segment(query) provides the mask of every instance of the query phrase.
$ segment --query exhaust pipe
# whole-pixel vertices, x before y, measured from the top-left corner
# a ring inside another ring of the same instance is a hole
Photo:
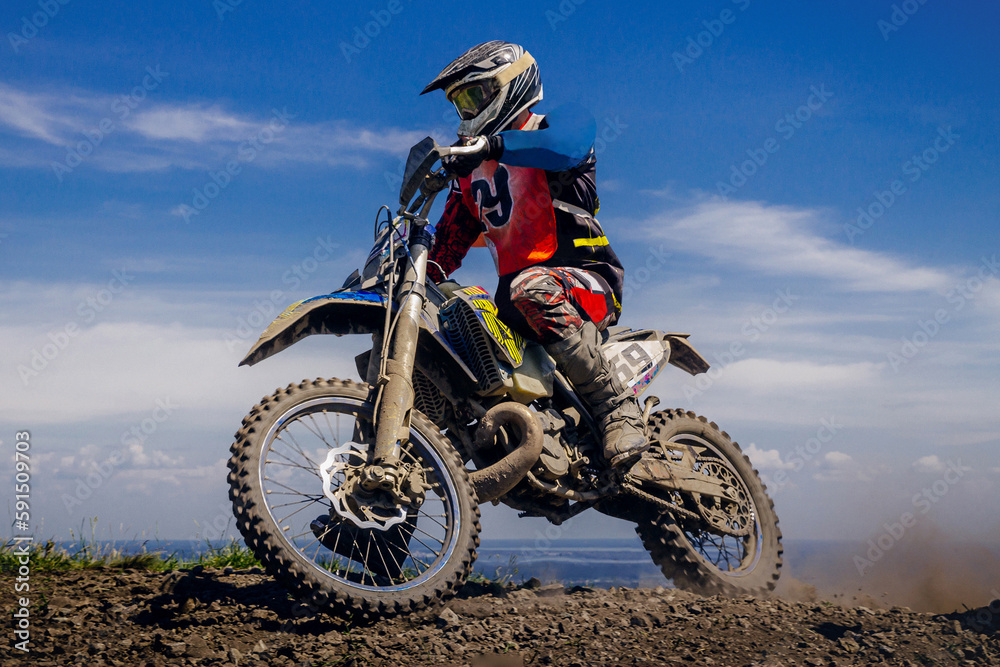
[[[470,473],[470,480],[476,491],[480,503],[497,499],[507,493],[523,479],[537,461],[542,450],[544,436],[540,423],[531,411],[523,405],[510,402],[493,407],[481,419],[476,433],[475,447],[479,449],[493,445],[498,431],[502,427],[512,426],[515,431],[520,434],[521,440],[516,449],[499,461],[483,469]]]

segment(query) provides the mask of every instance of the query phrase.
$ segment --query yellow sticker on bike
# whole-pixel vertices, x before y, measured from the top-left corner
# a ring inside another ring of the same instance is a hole
[[[497,307],[489,297],[489,293],[481,287],[467,287],[457,292],[467,297],[481,296],[487,298],[467,298],[468,302],[472,305],[477,315],[499,346],[506,352],[509,359],[515,366],[519,366],[523,360],[523,352],[525,345],[525,339],[513,330],[499,319]]]

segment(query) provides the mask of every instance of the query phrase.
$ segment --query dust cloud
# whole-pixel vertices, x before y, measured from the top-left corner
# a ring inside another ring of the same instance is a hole
[[[887,533],[878,533],[863,542],[852,545],[830,542],[825,549],[822,544],[800,559],[786,558],[786,568],[775,594],[790,600],[807,602],[825,600],[846,606],[865,606],[871,608],[905,606],[917,611],[945,613],[982,607],[1000,598],[1000,533],[992,531],[978,539],[960,536],[939,525],[921,524],[910,528],[897,538]]]

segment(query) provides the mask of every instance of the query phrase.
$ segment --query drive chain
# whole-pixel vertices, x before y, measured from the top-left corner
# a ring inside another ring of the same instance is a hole
[[[646,492],[637,487],[626,478],[625,483],[621,486],[627,492],[655,505],[678,516],[682,516],[691,519],[701,521],[699,514],[678,506],[677,505]]]

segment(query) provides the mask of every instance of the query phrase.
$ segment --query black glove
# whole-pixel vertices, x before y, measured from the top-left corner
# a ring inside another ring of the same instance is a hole
[[[470,142],[474,144],[480,139],[484,140],[481,147],[477,151],[463,155],[450,155],[442,158],[442,164],[448,172],[463,178],[469,176],[483,161],[499,160],[504,151],[503,137],[499,135],[494,135],[487,137],[477,137],[471,138]]]

